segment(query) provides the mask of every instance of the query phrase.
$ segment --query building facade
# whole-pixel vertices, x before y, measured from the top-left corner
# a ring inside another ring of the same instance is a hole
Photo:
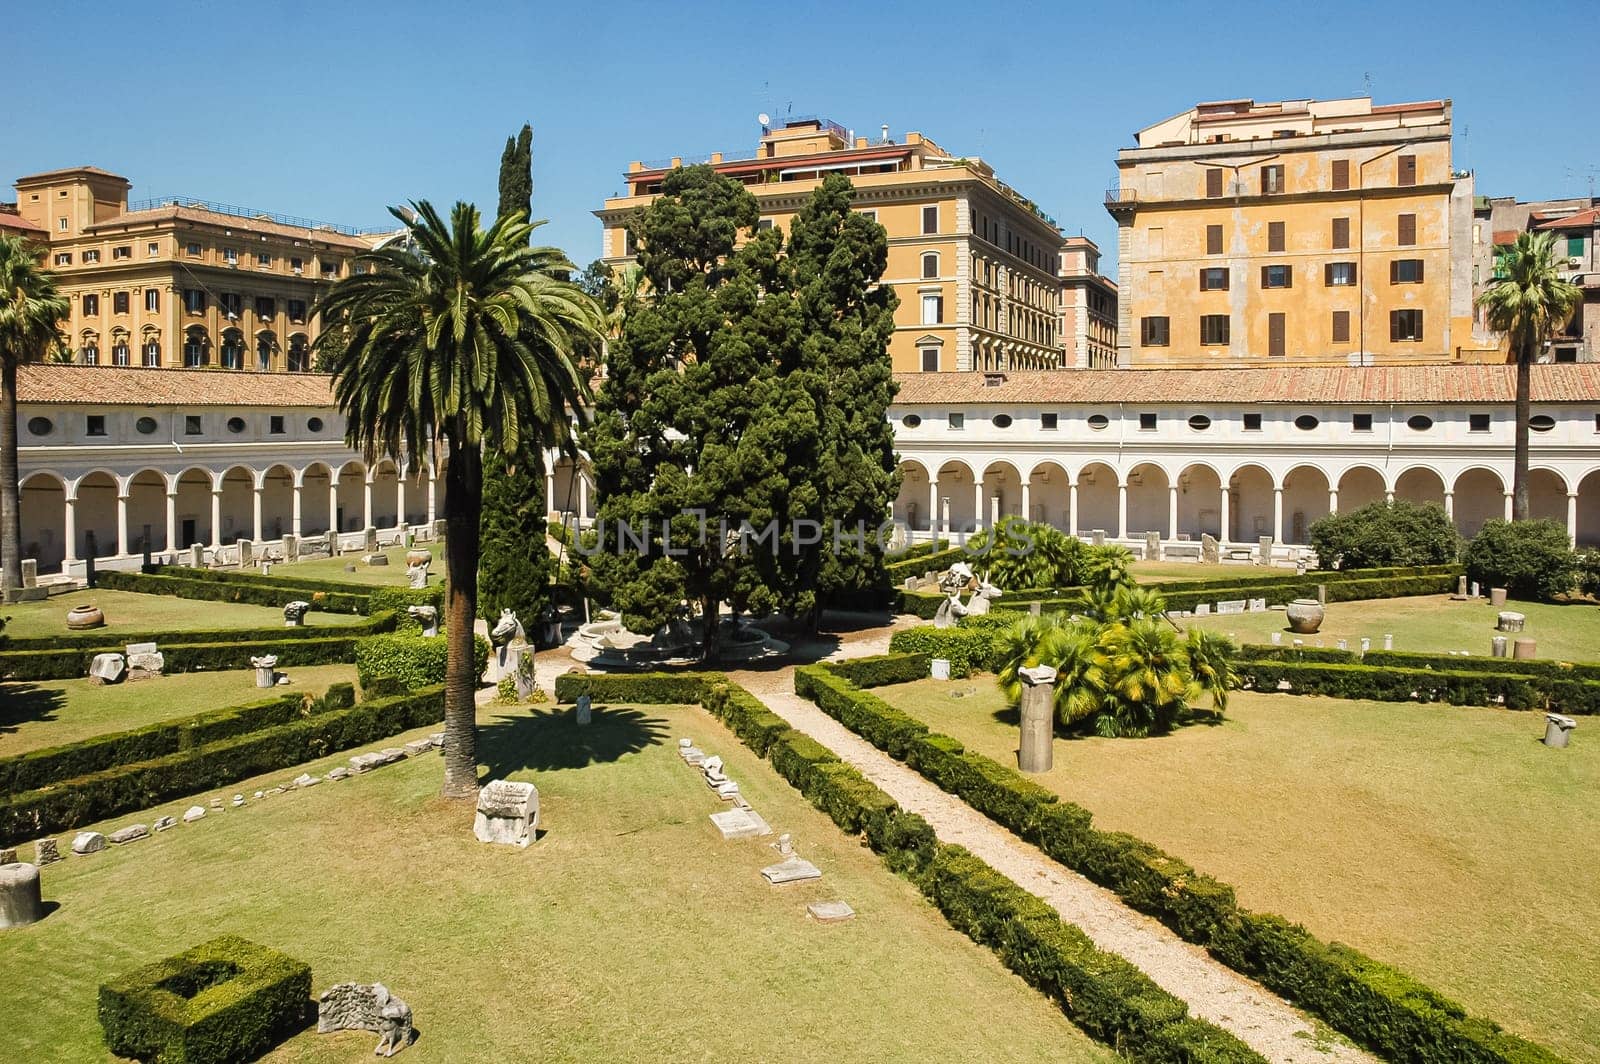
[[[152,367],[216,367],[238,370],[310,372],[319,325],[312,310],[331,284],[353,270],[352,257],[392,234],[390,230],[366,232],[188,199],[129,203],[130,183],[123,177],[88,166],[18,178],[14,214],[46,248],[46,259],[71,307],[63,327],[73,358],[83,364]]]
[[[887,230],[889,249],[884,281],[900,296],[890,354],[896,371],[960,371],[1057,367],[1074,362],[1062,330],[1062,232],[1034,203],[997,178],[991,166],[976,157],[954,155],[915,131],[896,142],[884,127],[879,138],[860,137],[828,120],[806,118],[764,128],[755,152],[713,153],[705,158],[630,163],[625,194],[607,199],[597,214],[603,225],[603,260],[616,269],[633,260],[633,247],[627,224],[634,213],[654,199],[666,174],[675,167],[703,162],[748,186],[760,205],[762,225],[784,228],[828,172],[845,173],[855,185],[855,208],[875,218]]]
[[[1470,229],[1473,217],[1472,177],[1452,167],[1449,100],[1376,106],[1368,98],[1266,102],[1237,100],[1203,103],[1136,133],[1137,146],[1118,152],[1119,187],[1108,191],[1105,205],[1118,224],[1119,364],[1123,366],[1198,366],[1241,363],[1400,364],[1496,360],[1499,352],[1476,343],[1472,334]]]
[[[1502,275],[1501,257],[1523,231],[1553,233],[1562,276],[1582,289],[1583,299],[1572,318],[1565,322],[1540,355],[1541,361],[1563,362],[1600,361],[1600,258],[1595,247],[1600,236],[1600,201],[1590,197],[1521,202],[1512,197],[1479,197],[1475,209],[1473,283],[1475,300]],[[1478,307],[1477,328],[1505,350],[1505,340],[1488,330],[1485,308]]]
[[[1084,235],[1065,239],[1061,253],[1062,315],[1060,330],[1064,342],[1066,367],[1078,369],[1115,369],[1117,356],[1117,286],[1102,274],[1099,267],[1100,253],[1098,246]]]

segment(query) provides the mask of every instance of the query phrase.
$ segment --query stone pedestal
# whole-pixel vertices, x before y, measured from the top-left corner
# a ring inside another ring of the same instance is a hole
[[[1394,636],[1390,633],[1386,633],[1384,636],[1383,649],[1386,651],[1392,651],[1394,648]]]
[[[256,672],[256,688],[271,688],[275,686],[277,674],[275,669],[278,659],[274,654],[258,657],[251,657],[251,664]]]
[[[575,707],[575,720],[578,725],[588,725],[592,719],[592,706],[591,699],[588,694],[580,695]]]
[[[1091,531],[1090,539],[1093,546],[1102,546],[1105,544],[1106,534],[1104,530],[1100,529],[1096,529]]]
[[[1532,638],[1523,637],[1514,640],[1512,657],[1516,659],[1527,660],[1535,659],[1537,655],[1536,640]]]
[[[1018,670],[1023,685],[1020,708],[1021,726],[1018,760],[1021,771],[1035,773],[1049,771],[1053,766],[1053,734],[1054,712],[1053,699],[1056,671],[1047,665]]]
[[[1564,748],[1568,746],[1570,732],[1576,727],[1577,721],[1571,717],[1554,713],[1546,713],[1547,725],[1546,733],[1542,741],[1547,747],[1556,748]]]
[[[247,568],[252,566],[254,562],[254,542],[249,539],[241,539],[237,541],[238,563],[241,568]]]
[[[1160,560],[1162,553],[1160,532],[1146,532],[1145,537],[1145,559],[1150,560]]]
[[[1497,629],[1502,632],[1516,633],[1524,630],[1526,616],[1520,612],[1502,611],[1497,615]]]
[[[198,542],[190,546],[190,564],[194,567],[204,567],[205,563],[204,546]]]
[[[1467,578],[1463,573],[1458,579],[1457,592],[1453,597],[1457,600],[1466,600],[1468,597],[1468,582]]]
[[[39,868],[32,864],[22,863],[0,864],[0,929],[19,927],[34,923],[43,918]]]
[[[1490,605],[1497,610],[1505,606],[1507,599],[1507,590],[1504,588],[1490,588]]]
[[[1506,658],[1507,654],[1508,641],[1505,636],[1494,636],[1491,640],[1491,656],[1495,658]]]
[[[37,560],[29,558],[21,561],[22,584],[23,588],[33,588],[38,585],[37,574]]]
[[[298,560],[300,540],[299,536],[292,534],[285,534],[282,538],[285,560],[291,562]]]
[[[1258,563],[1264,566],[1270,566],[1272,562],[1272,555],[1274,543],[1273,536],[1259,536],[1258,541]]]

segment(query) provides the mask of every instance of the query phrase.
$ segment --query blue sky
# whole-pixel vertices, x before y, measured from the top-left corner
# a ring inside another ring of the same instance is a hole
[[[1589,170],[1600,187],[1600,121],[1581,87],[1589,80],[1581,40],[1593,23],[1593,3],[1560,0],[1539,5],[1536,32],[1508,26],[1505,5],[1103,3],[829,3],[806,6],[727,2],[518,4],[309,2],[126,5],[79,0],[70,18],[39,3],[18,8],[6,20],[9,101],[0,146],[0,197],[19,174],[88,162],[131,178],[135,197],[181,194],[359,226],[387,222],[384,206],[413,198],[495,204],[497,160],[506,136],[526,120],[534,124],[535,216],[551,219],[543,234],[581,264],[599,255],[600,228],[589,212],[621,188],[627,162],[754,146],[758,113],[820,113],[860,132],[920,130],[957,153],[982,156],[1071,233],[1085,232],[1110,252],[1116,230],[1100,204],[1115,179],[1114,155],[1136,129],[1203,99],[1356,96],[1370,88],[1380,103],[1445,96],[1455,100],[1456,165],[1476,169],[1479,192],[1525,199],[1587,194]],[[1535,78],[1524,93],[1515,83],[1517,41],[1526,41]],[[113,27],[112,32],[72,33],[76,22]]]

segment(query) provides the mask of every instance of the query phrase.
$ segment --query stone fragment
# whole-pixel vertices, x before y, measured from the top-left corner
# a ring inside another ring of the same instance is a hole
[[[533,784],[520,781],[492,780],[480,790],[474,821],[473,834],[480,841],[525,847],[536,838],[539,814],[538,792]]]
[[[811,903],[806,907],[809,915],[820,922],[828,923],[845,921],[851,919],[855,914],[853,908],[843,901],[825,901]]]
[[[257,688],[270,688],[274,686],[278,676],[275,667],[279,660],[277,656],[269,654],[261,656],[252,656],[250,662],[256,673],[255,682]]]
[[[432,740],[426,738],[407,742],[404,746],[404,750],[408,756],[417,756],[432,750],[433,746]]]
[[[98,685],[113,684],[120,682],[124,677],[127,668],[126,659],[122,654],[112,653],[103,653],[94,655],[89,670],[90,681]]]
[[[176,825],[176,821],[174,817],[167,815],[156,819],[152,825],[153,831],[160,832],[168,830]]]
[[[106,848],[107,839],[104,834],[93,831],[84,831],[77,834],[72,841],[71,850],[76,855],[85,855],[98,852]]]
[[[754,810],[747,807],[739,807],[708,815],[710,819],[717,828],[724,840],[752,838],[770,834],[771,830],[764,820]]]
[[[35,864],[41,867],[53,863],[62,859],[58,846],[57,840],[53,838],[45,838],[37,841],[35,845]]]
[[[196,805],[190,807],[183,815],[182,819],[184,823],[191,823],[204,818],[206,814],[206,808]]]
[[[719,797],[725,801],[730,801],[734,800],[739,796],[740,792],[738,784],[731,780],[727,780],[717,786],[716,791]]]
[[[350,769],[343,766],[338,766],[328,771],[325,778],[330,781],[340,781],[347,778],[352,774]]]
[[[592,716],[591,698],[587,693],[579,696],[575,709],[575,720],[578,725],[586,725],[591,722]]]
[[[231,804],[235,807],[239,807],[245,804],[245,799],[242,794],[237,794],[232,797]]]
[[[380,1035],[374,1054],[387,1058],[404,1049],[414,1038],[412,1009],[405,1002],[395,996],[381,983],[368,984],[342,983],[331,987],[319,995],[317,1033],[327,1033],[350,1029],[371,1031]]]
[[[288,603],[282,608],[286,627],[297,627],[302,626],[305,616],[310,610],[310,603],[302,600],[296,600]]]
[[[257,800],[261,800],[264,796],[264,792],[260,790],[254,792],[252,797]]]
[[[34,923],[43,918],[44,912],[41,897],[39,868],[33,864],[9,862],[0,866],[0,929],[19,927]]]
[[[761,875],[774,885],[811,880],[821,878],[822,873],[814,864],[800,857],[792,855],[785,860],[761,870]]]
[[[422,636],[427,637],[433,637],[438,635],[438,608],[432,605],[425,604],[407,606],[406,613],[416,620],[422,629]]]
[[[386,748],[382,750],[353,756],[349,759],[350,767],[355,773],[360,774],[406,758],[406,751],[401,748]]]
[[[322,782],[321,778],[313,776],[308,773],[303,773],[292,781],[295,788],[305,788],[317,785]]]
[[[1500,611],[1497,616],[1497,630],[1504,632],[1516,633],[1524,630],[1526,619],[1523,613],[1511,611]]]
[[[150,830],[146,824],[133,824],[113,832],[108,837],[108,841],[117,845],[122,845],[150,837]]]
[[[1497,610],[1502,608],[1506,605],[1508,592],[1506,588],[1499,588],[1491,587],[1490,592],[1489,599],[1491,607]]]
[[[216,809],[222,809],[224,805],[223,799],[220,797],[213,797],[208,803],[211,808]]]
[[[389,559],[387,555],[382,553],[371,553],[363,556],[363,563],[369,566],[376,566],[387,567],[389,564]]]

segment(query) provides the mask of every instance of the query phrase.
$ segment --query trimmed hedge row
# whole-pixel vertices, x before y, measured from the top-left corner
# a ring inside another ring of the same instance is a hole
[[[1132,907],[1156,917],[1187,940],[1208,948],[1218,959],[1315,1014],[1343,1033],[1390,1059],[1415,1064],[1559,1064],[1560,1058],[1477,1017],[1406,975],[1341,944],[1328,944],[1278,917],[1251,913],[1238,906],[1232,888],[1136,837],[1094,829],[1090,812],[1045,790],[1004,765],[965,751],[959,740],[928,731],[925,725],[850,684],[827,663],[796,669],[796,691],[888,753],[903,749],[906,763],[1064,865],[1112,891]],[[1353,666],[1265,662],[1260,669],[1349,669]]]
[[[313,590],[274,583],[250,583],[216,580],[190,574],[202,574],[208,571],[199,569],[176,572],[108,572],[97,574],[97,586],[129,592],[170,596],[198,600],[233,602],[281,608],[287,602],[299,599],[310,601],[314,609],[334,613],[361,614],[366,612],[368,595],[342,591],[321,589]]]
[[[353,662],[360,629],[354,628],[354,634],[330,635],[343,629],[320,629],[316,638],[291,637],[251,642],[238,641],[176,645],[162,648],[165,673],[230,670],[249,668],[251,656],[277,655],[280,666],[304,666]],[[0,652],[0,681],[44,681],[81,678],[87,675],[90,664],[97,653],[122,651],[119,646],[82,650],[41,650]]]
[[[1600,663],[1578,662],[1563,662],[1547,659],[1538,660],[1429,654],[1414,652],[1370,650],[1358,660],[1370,666],[1492,672],[1535,676],[1555,680],[1572,680],[1600,681]]]
[[[139,762],[122,765],[0,799],[0,844],[8,844],[79,826],[288,767],[444,719],[443,689],[437,687],[397,697],[376,699]]]
[[[717,674],[605,676],[570,673],[557,679],[562,702],[583,694],[614,701],[680,703],[697,686],[707,708],[845,831],[863,835],[892,871],[908,877],[957,929],[994,951],[1007,966],[1047,996],[1081,1029],[1137,1060],[1195,1064],[1261,1064],[1265,1059],[1226,1031],[1187,1016],[1187,1007],[1122,958],[1100,950],[1077,928],[1064,922],[1056,911],[959,846],[941,844],[925,820],[900,808],[892,798],[816,741],[794,730],[747,692]]]
[[[348,708],[356,701],[354,684],[334,683],[322,697],[304,693],[284,694],[252,703],[207,712],[0,759],[0,795],[15,794],[122,765],[144,761],[321,713]]]
[[[952,678],[963,678],[974,672],[995,671],[999,666],[999,645],[993,627],[970,627],[938,628],[927,624],[897,631],[890,638],[890,653],[917,655],[930,661],[935,658],[949,660]],[[929,673],[924,668],[919,676],[911,678],[922,678]],[[861,686],[874,686],[878,684],[861,684]]]
[[[443,683],[447,667],[448,643],[443,635],[425,638],[414,632],[366,637],[356,641],[354,651],[358,681],[366,688],[376,684],[381,676],[397,682],[401,690],[411,690]],[[474,676],[481,681],[492,648],[483,636],[474,636]]]
[[[1453,669],[1412,669],[1353,663],[1268,660],[1240,661],[1235,667],[1243,685],[1265,693],[1316,694],[1339,698],[1394,702],[1439,702],[1468,706],[1500,706],[1513,710],[1552,710],[1575,715],[1600,714],[1600,683],[1574,678]]]
[[[963,547],[952,547],[915,556],[887,563],[885,567],[892,582],[901,582],[908,577],[921,575],[926,572],[947,569],[952,565],[969,557],[968,553]]]
[[[186,644],[231,641],[273,641],[324,638],[332,634],[362,636],[379,634],[415,624],[408,615],[390,608],[371,614],[366,622],[340,627],[308,626],[289,628],[281,624],[253,628],[142,632],[105,629],[86,632],[38,637],[0,638],[0,654],[41,650],[85,650],[97,653],[122,652],[128,643],[155,642],[165,653],[168,647]]]

